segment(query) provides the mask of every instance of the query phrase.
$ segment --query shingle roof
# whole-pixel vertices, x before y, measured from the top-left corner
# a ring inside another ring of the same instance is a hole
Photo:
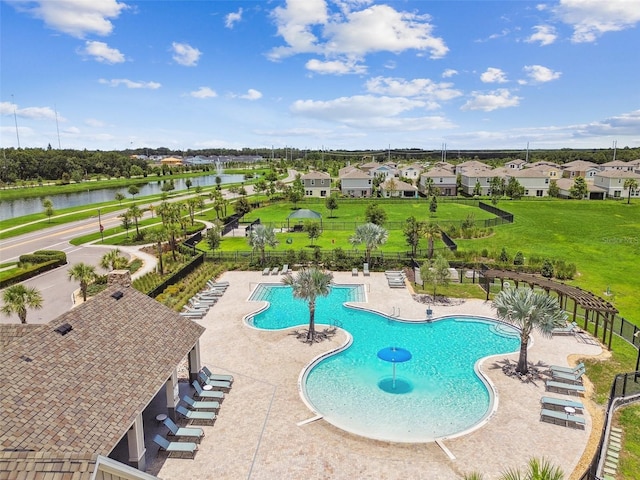
[[[37,329],[45,327],[44,325],[38,324],[30,324],[0,324],[0,353],[4,351],[11,343],[19,339],[23,336]]]
[[[340,174],[340,178],[343,179],[365,179],[372,178],[368,174],[358,169],[354,169],[343,174],[343,173]]]
[[[133,288],[115,285],[108,288],[102,293],[53,320],[43,328],[36,329],[11,343],[0,355],[0,383],[3,387],[0,399],[3,427],[0,433],[0,449],[32,450],[49,454],[82,453],[108,455],[132,424],[138,414],[144,409],[170,376],[173,370],[197,342],[204,328]],[[58,334],[54,329],[66,323],[73,329],[65,335]],[[118,291],[124,294],[119,300],[111,296]]]
[[[0,451],[0,478],[5,479],[36,480],[49,479],[91,480],[95,468],[97,455],[87,454],[60,454],[54,457],[38,452],[8,452]]]
[[[329,179],[331,178],[329,174],[325,172],[317,171],[312,171],[302,176],[301,177],[302,180],[309,179]]]

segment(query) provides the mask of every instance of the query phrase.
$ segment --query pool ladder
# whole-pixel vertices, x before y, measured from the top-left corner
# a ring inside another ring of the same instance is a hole
[[[389,315],[392,317],[399,317],[400,315],[400,307],[393,306],[392,309],[392,313]]]

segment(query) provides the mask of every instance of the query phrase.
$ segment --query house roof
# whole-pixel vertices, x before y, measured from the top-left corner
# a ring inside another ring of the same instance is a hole
[[[571,178],[557,178],[556,183],[560,190],[569,191],[574,184],[575,180]],[[587,181],[586,184],[588,192],[605,192],[607,190],[595,185],[590,181]]]
[[[549,171],[553,169],[546,167],[540,167],[538,168],[533,168],[521,169],[513,171],[507,173],[507,175],[518,178],[549,178]]]
[[[171,375],[175,368],[197,342],[204,328],[131,287],[114,285],[77,307],[10,343],[0,354],[0,382],[3,386],[0,408],[3,416],[3,427],[0,433],[0,450],[32,450],[47,456],[63,458],[65,454],[108,455]],[[64,335],[54,330],[66,323],[73,329]],[[124,294],[118,299],[111,295],[117,292]]]
[[[421,174],[421,177],[451,177],[455,179],[457,175],[453,172],[447,169],[435,167]]]
[[[589,161],[580,160],[576,160],[562,165],[561,168],[565,170],[576,171],[588,170],[591,169],[598,168],[598,165],[594,163]]]
[[[413,185],[406,182],[395,179],[389,179],[382,183],[381,186],[386,191],[393,182],[394,190],[399,191],[415,191],[419,190]]]
[[[618,160],[613,160],[608,162],[601,164],[602,167],[626,167],[629,163],[624,161]]]
[[[302,180],[309,179],[329,179],[331,178],[329,174],[325,172],[317,171],[312,171],[302,176],[301,177]]]
[[[361,170],[354,168],[354,169],[344,173],[340,172],[340,178],[343,179],[369,179],[372,177],[371,176]]]
[[[611,170],[605,170],[597,173],[595,176],[599,177],[612,178],[622,178],[626,179],[629,178],[640,179],[640,174],[630,171],[619,170],[615,170],[609,169]]]
[[[2,353],[10,344],[35,330],[46,326],[39,324],[0,324],[0,353]]]

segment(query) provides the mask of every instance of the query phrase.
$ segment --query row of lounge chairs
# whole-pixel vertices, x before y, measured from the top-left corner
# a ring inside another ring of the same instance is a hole
[[[193,319],[200,319],[204,317],[210,308],[210,307],[214,305],[225,292],[229,285],[229,282],[214,282],[210,279],[207,283],[206,288],[192,297],[188,302],[180,313],[182,316]]]
[[[584,413],[584,405],[578,401],[546,396],[541,397],[541,405],[540,420],[546,422],[575,428],[584,429],[586,424],[585,418],[580,415]],[[553,365],[549,366],[549,372],[551,379],[546,381],[546,389],[556,391],[567,394],[581,394],[585,392],[585,388],[582,384],[582,377],[585,372],[585,365],[581,363],[574,367],[568,367]]]
[[[189,426],[185,427],[180,427],[167,417],[162,421],[168,430],[167,436],[186,440],[188,441],[171,441],[157,433],[152,440],[159,446],[159,451],[165,451],[171,456],[188,456],[193,459],[198,449],[198,444],[205,435],[203,428],[191,426],[192,422],[205,422],[211,424],[216,418],[216,414],[225,395],[221,390],[230,391],[234,376],[222,374],[214,374],[205,366],[198,375],[198,379],[204,384],[202,385],[195,380],[192,385],[195,391],[196,400],[187,394],[182,397],[182,401],[186,406],[180,404],[176,406],[176,412],[186,419]],[[203,385],[210,385],[212,390],[204,390]]]
[[[406,288],[406,277],[403,271],[399,271],[387,270],[385,274],[388,284],[390,288]]]
[[[553,334],[551,335],[573,335],[579,330],[579,326],[576,322],[572,322],[572,323],[565,325],[567,326],[553,328],[551,333]]]
[[[274,268],[267,267],[262,271],[262,275],[264,276],[275,275],[285,275],[291,272],[289,268],[288,264],[284,264],[282,268],[276,267],[272,267]]]

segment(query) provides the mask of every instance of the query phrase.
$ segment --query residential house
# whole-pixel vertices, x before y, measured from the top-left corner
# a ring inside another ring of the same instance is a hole
[[[548,196],[548,191],[551,180],[558,180],[558,170],[551,167],[539,167],[537,168],[526,168],[519,170],[515,170],[507,173],[506,177],[506,181],[508,184],[509,178],[515,178],[524,189],[524,196],[541,197]]]
[[[323,198],[330,195],[331,183],[331,177],[327,172],[313,171],[301,176],[301,180],[303,184],[306,197],[319,197]]]
[[[578,176],[584,177],[586,179],[592,179],[600,170],[599,166],[592,162],[580,160],[576,160],[562,165],[561,166],[563,177],[568,178],[574,178]]]
[[[179,166],[183,165],[183,162],[182,158],[174,157],[166,157],[161,159],[160,163],[163,165],[174,166]]]
[[[502,171],[497,172],[483,164],[483,167],[479,168],[466,167],[460,171],[462,190],[465,195],[473,196],[478,183],[480,186],[480,195],[488,195],[490,190],[490,182],[493,177],[502,175]]]
[[[634,166],[629,162],[622,161],[618,160],[614,160],[600,165],[600,169],[603,171],[611,170],[632,171],[634,170]]]
[[[409,179],[415,182],[419,179],[420,175],[424,169],[421,165],[417,164],[413,164],[406,166],[399,168],[401,178]]]
[[[438,189],[438,194],[442,196],[457,196],[457,175],[451,170],[444,168],[434,167],[420,175],[420,182],[418,187],[420,192],[426,193],[427,179],[431,179],[433,187]]]
[[[369,197],[372,195],[373,187],[373,177],[367,173],[355,167],[346,167],[340,170],[339,178],[340,182],[340,187],[342,195],[349,197]]]
[[[509,170],[513,169],[518,170],[522,169],[526,167],[527,163],[525,160],[519,159],[515,159],[513,160],[505,163],[505,168]]]
[[[391,178],[382,183],[380,186],[382,197],[387,198],[418,198],[418,188],[413,185],[397,179]]]
[[[469,160],[471,161],[466,161],[459,164],[455,166],[455,174],[459,174],[466,170],[481,170],[483,169],[490,170],[492,167],[482,162],[474,160]]]
[[[559,198],[571,198],[570,191],[574,184],[575,180],[574,178],[568,178],[564,177],[560,178],[556,181],[559,191]],[[593,200],[600,200],[604,199],[606,195],[606,191],[602,188],[593,184],[593,182],[589,181],[586,183],[588,192],[585,198]]]
[[[623,187],[625,182],[628,178],[635,179],[640,185],[640,174],[631,171],[610,169],[598,173],[593,179],[594,185],[601,188],[606,192],[606,196],[612,198],[628,198],[630,192],[632,198],[636,197],[640,197],[640,188],[631,190],[631,192]]]
[[[382,164],[378,164],[378,166],[374,168],[369,169],[368,174],[374,177],[379,177],[385,179],[393,178],[399,175],[399,171],[396,166],[392,163],[386,163]]]

